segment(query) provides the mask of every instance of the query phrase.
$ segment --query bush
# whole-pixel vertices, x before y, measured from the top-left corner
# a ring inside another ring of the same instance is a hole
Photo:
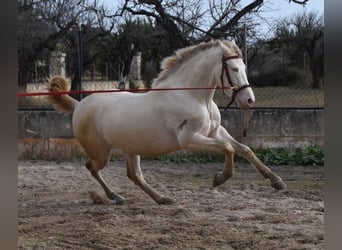
[[[322,149],[318,147],[310,146],[302,150],[299,148],[293,151],[288,151],[284,149],[279,148],[275,149],[255,149],[254,151],[257,156],[264,164],[269,165],[277,166],[284,165],[305,165],[324,166],[324,154]],[[178,163],[191,162],[195,163],[218,162],[224,162],[225,158],[223,154],[201,152],[196,153],[176,154],[171,154],[163,156],[152,158],[153,160],[157,160],[162,161],[168,163]],[[240,157],[236,155],[236,162],[247,162],[245,159]]]
[[[146,82],[147,87],[151,87],[151,85],[153,81],[154,78],[157,77],[158,73],[156,69],[156,66],[154,62],[152,61],[147,61],[143,66],[142,78],[143,78]]]
[[[324,166],[324,154],[322,149],[318,147],[310,146],[304,149],[297,149],[294,151],[289,152],[282,149],[274,149],[260,150],[256,150],[256,154],[264,164],[268,165],[312,165],[317,166],[315,165]]]

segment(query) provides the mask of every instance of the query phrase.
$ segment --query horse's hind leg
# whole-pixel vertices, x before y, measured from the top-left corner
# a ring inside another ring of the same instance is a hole
[[[234,149],[230,143],[223,140],[219,137],[212,138],[208,137],[198,134],[194,134],[191,139],[187,146],[188,149],[198,150],[211,151],[216,151],[220,152],[222,150],[225,156],[225,165],[223,171],[216,174],[213,181],[213,187],[215,187],[222,184],[234,175]]]
[[[143,176],[140,166],[140,156],[138,155],[127,155],[127,176],[137,185],[143,190],[154,200],[159,204],[169,205],[175,203],[172,199],[165,197],[161,195],[146,182]]]
[[[108,198],[115,201],[115,203],[120,205],[125,203],[125,199],[111,190],[109,186],[102,177],[99,171],[105,167],[109,161],[109,157],[111,149],[109,145],[104,142],[99,136],[95,136],[91,137],[78,137],[79,142],[85,151],[89,158],[85,165],[88,170],[89,170],[91,174],[98,182],[104,190]]]
[[[234,164],[234,153],[235,151],[231,144],[228,143],[224,145],[224,149],[223,151],[225,155],[225,165],[224,169],[221,173],[217,173],[214,177],[213,183],[213,187],[215,187],[222,184],[226,181],[231,177],[232,177],[235,171]]]
[[[99,173],[99,169],[100,170],[106,166],[108,161],[108,157],[106,160],[98,161],[90,159],[87,161],[85,165],[90,172],[93,177],[97,180],[104,190],[108,198],[115,201],[116,204],[121,205],[125,203],[125,199],[121,196],[112,191],[108,185],[102,177],[103,176]]]
[[[270,180],[270,184],[274,189],[281,190],[286,188],[287,186],[280,177],[273,173],[268,167],[264,165],[261,161],[248,146],[238,143],[236,148],[240,155],[247,159],[260,173],[265,179],[269,179]]]

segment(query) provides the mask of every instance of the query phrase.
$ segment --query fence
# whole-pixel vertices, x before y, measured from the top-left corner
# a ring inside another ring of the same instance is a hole
[[[252,87],[253,91],[256,97],[255,108],[324,108],[324,89],[301,88],[291,87]],[[223,106],[228,103],[227,99],[221,91],[216,91],[215,96],[215,100],[218,106]]]
[[[222,123],[229,133],[239,141],[253,148],[283,148],[288,150],[292,150],[296,148],[304,148],[311,145],[324,147],[324,109],[264,109],[246,110],[234,109],[227,111],[221,111]],[[37,159],[41,158],[52,159],[62,159],[82,155],[82,150],[77,142],[73,137],[71,115],[64,115],[56,111],[18,111],[18,146],[19,158],[24,159]],[[121,152],[113,152],[118,154]]]
[[[252,87],[256,98],[255,108],[324,108],[324,89],[313,89],[308,86],[304,87],[294,87],[296,86],[282,87],[279,86],[275,87]],[[49,75],[60,75],[65,76],[65,54],[55,51],[51,53],[49,70],[50,69]],[[118,81],[87,81],[83,77],[82,84],[83,90],[108,90],[118,88]],[[31,108],[52,107],[46,102],[44,97],[20,97],[18,100],[19,104],[19,108]],[[139,51],[132,59],[130,77],[143,85],[141,79],[141,54]],[[220,91],[216,91],[214,98],[219,107],[225,107],[230,100]],[[34,84],[28,84],[27,87],[26,92],[46,92],[45,85],[42,83],[36,83]],[[93,77],[95,77],[95,66],[93,69]]]

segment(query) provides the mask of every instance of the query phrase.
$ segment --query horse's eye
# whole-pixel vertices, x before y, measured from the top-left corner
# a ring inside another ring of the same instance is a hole
[[[238,72],[240,70],[237,68],[233,68],[231,69],[235,72]]]

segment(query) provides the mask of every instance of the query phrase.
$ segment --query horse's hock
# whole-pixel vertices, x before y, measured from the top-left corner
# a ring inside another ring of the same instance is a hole
[[[282,148],[287,149],[304,148],[310,145],[324,146],[324,109],[263,109],[241,110],[232,109],[234,110],[221,111],[222,124],[237,140],[246,144],[253,148]],[[83,151],[77,142],[73,137],[71,119],[72,115],[63,115],[56,111],[18,111],[18,155],[19,159],[68,159],[83,155]],[[121,152],[114,152],[118,154]]]

